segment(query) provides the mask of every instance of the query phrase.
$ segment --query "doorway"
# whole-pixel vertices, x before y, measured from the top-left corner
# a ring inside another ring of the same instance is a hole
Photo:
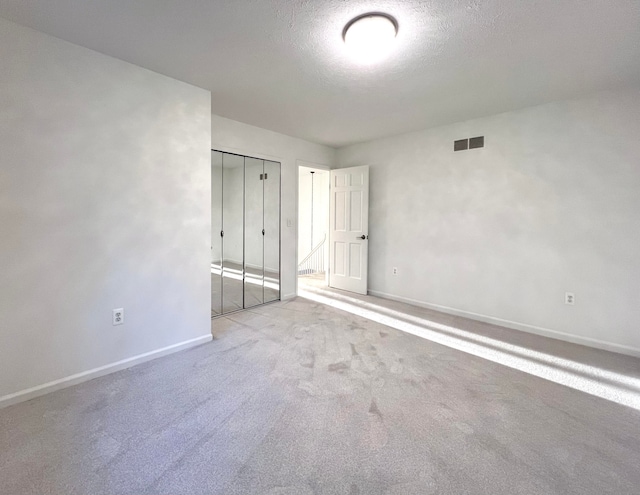
[[[298,250],[297,265],[298,287],[313,286],[328,286],[327,269],[329,265],[329,193],[329,186],[330,174],[329,170],[305,166],[299,166],[298,183]]]

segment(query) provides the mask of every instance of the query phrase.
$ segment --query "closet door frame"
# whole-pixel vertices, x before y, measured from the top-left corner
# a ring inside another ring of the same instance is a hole
[[[243,158],[251,158],[264,161],[268,161],[279,165],[278,187],[278,258],[279,262],[278,283],[278,299],[264,303],[260,305],[251,307],[258,307],[262,305],[274,303],[282,300],[282,162],[278,159],[268,156],[264,156],[248,155],[222,149],[213,149],[212,147],[211,152],[219,152],[225,154],[237,156]],[[212,319],[222,316],[245,310],[244,291],[243,289],[243,308],[237,309],[227,312],[223,312],[219,315],[213,316]],[[244,257],[244,232],[245,228],[244,221],[244,213],[243,215],[243,223],[242,227],[243,235],[243,259]],[[243,269],[243,286],[244,284],[244,279],[246,275]],[[224,186],[221,194],[224,196]],[[244,186],[243,188],[243,197],[244,195]],[[244,197],[243,199],[243,208],[244,206]]]

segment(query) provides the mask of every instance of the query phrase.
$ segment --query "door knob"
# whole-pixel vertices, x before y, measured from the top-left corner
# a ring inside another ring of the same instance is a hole
[[[363,234],[363,235],[357,237],[356,239],[361,239],[363,240],[368,239],[368,236],[367,236]]]

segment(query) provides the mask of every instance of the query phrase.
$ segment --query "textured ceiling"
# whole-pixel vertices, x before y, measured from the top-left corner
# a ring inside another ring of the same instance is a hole
[[[210,90],[214,114],[336,147],[347,144],[582,95],[599,90],[640,84],[640,0],[399,0],[393,1],[325,0],[0,0],[0,16],[89,48]],[[395,51],[390,59],[374,67],[355,66],[346,55],[340,33],[345,23],[357,14],[374,10],[394,14],[400,25]]]

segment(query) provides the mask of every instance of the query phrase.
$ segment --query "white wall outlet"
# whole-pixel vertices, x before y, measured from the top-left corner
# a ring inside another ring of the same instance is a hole
[[[392,269],[392,273],[393,275],[397,275],[398,271],[397,267],[393,267]]]
[[[115,326],[124,324],[124,310],[123,308],[119,308],[117,309],[113,309],[112,314],[112,324]]]
[[[288,220],[287,218],[287,227],[290,228],[293,226],[293,220],[289,218]]]
[[[565,304],[570,305],[574,305],[575,303],[575,295],[574,293],[566,292],[565,295]]]

